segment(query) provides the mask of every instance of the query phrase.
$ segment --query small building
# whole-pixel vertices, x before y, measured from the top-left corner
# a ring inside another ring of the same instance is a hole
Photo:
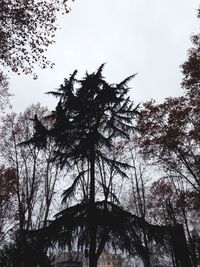
[[[88,267],[89,264],[88,259],[89,258],[84,257],[82,253],[80,252],[75,252],[75,251],[70,253],[68,252],[62,252],[60,253],[56,256],[54,266],[57,267]],[[100,256],[97,265],[97,267],[122,267],[123,260],[120,254],[114,254],[106,252],[103,252]]]
[[[66,252],[61,252],[56,256],[54,264],[55,267],[83,267],[83,260],[82,253],[78,252],[70,252],[72,253]]]
[[[114,254],[106,252],[104,252],[100,255],[97,266],[100,267],[122,267],[123,260],[122,259],[121,255],[119,254]]]

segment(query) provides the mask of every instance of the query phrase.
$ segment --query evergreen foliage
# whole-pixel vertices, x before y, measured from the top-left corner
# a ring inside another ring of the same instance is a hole
[[[26,233],[17,232],[15,238],[12,243],[5,245],[0,251],[0,266],[5,267],[20,267],[24,266],[35,267],[53,267],[53,258],[51,255],[47,255],[47,252],[43,245],[43,240],[38,236],[31,237],[31,238],[24,234]]]
[[[131,235],[127,236],[129,223],[122,215],[121,220],[125,225],[116,224],[115,216],[112,209],[109,211],[106,200],[103,205],[104,216],[108,214],[109,224],[107,226],[103,215],[103,225],[99,229],[102,213],[100,207],[95,201],[96,175],[98,168],[97,162],[101,160],[109,167],[114,168],[119,175],[126,176],[125,170],[130,167],[127,163],[121,162],[113,159],[110,155],[115,146],[114,140],[117,138],[128,140],[130,133],[134,131],[133,120],[138,113],[137,108],[133,108],[133,103],[127,95],[129,91],[127,84],[135,75],[129,77],[117,84],[111,84],[107,83],[102,75],[104,64],[102,64],[97,71],[91,74],[86,73],[86,76],[81,80],[76,79],[77,70],[72,74],[57,91],[52,91],[47,93],[59,98],[55,111],[47,118],[52,120],[52,127],[48,130],[35,116],[34,120],[35,124],[35,133],[33,137],[25,143],[33,143],[40,147],[46,148],[46,141],[49,137],[55,142],[56,146],[52,160],[57,163],[63,168],[67,166],[73,168],[77,164],[81,163],[84,168],[75,179],[71,187],[64,191],[64,202],[72,194],[80,178],[87,172],[89,176],[89,194],[86,201],[76,206],[68,208],[59,214],[59,218],[57,218],[49,229],[53,228],[56,234],[53,238],[69,245],[72,241],[76,239],[82,247],[89,246],[89,262],[90,266],[95,267],[97,263],[98,258],[107,242],[111,240],[111,236],[118,241],[121,236],[121,243],[120,247],[128,248],[131,242]],[[67,228],[66,236],[61,235],[59,229]],[[86,215],[83,217],[78,216],[79,212]],[[65,214],[71,214],[66,218]],[[70,217],[73,223],[70,225]],[[77,211],[80,207],[81,209],[77,214]],[[83,228],[85,231],[78,231]],[[123,229],[124,233],[119,232]],[[73,211],[72,215],[69,211]]]

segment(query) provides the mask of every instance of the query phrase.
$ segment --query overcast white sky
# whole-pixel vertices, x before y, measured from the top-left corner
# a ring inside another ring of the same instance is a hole
[[[199,4],[199,0],[85,0],[76,0],[72,5],[70,13],[61,18],[60,23],[61,29],[57,32],[55,45],[51,46],[48,52],[48,58],[55,62],[55,67],[51,70],[47,69],[38,71],[39,80],[34,80],[29,76],[12,74],[10,84],[11,92],[15,95],[11,100],[14,110],[17,112],[23,111],[29,104],[40,102],[44,105],[53,109],[56,102],[54,98],[43,94],[47,91],[57,88],[63,81],[67,77],[77,68],[79,72],[78,77],[83,77],[86,70],[93,72],[99,67],[101,63],[107,62],[104,72],[104,75],[110,83],[120,82],[121,80],[134,73],[138,73],[137,77],[129,84],[132,88],[131,93],[132,98],[136,104],[153,98],[161,102],[165,97],[181,95],[182,91],[180,87],[181,77],[179,66],[185,61],[187,49],[191,47],[190,37],[192,33],[199,32],[199,22],[196,17],[196,11]]]

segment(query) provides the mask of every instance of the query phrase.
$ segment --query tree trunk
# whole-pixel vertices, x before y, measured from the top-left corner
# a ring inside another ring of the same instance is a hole
[[[142,262],[143,260],[144,267],[151,267],[150,261],[150,257],[149,256],[145,256],[143,257],[142,258]]]
[[[170,225],[169,229],[171,241],[172,246],[174,253],[176,264],[177,267],[192,267],[191,261],[190,260],[189,253],[185,236],[183,226],[180,224],[176,224],[176,225],[172,227]]]
[[[90,156],[90,200],[89,219],[89,243],[89,267],[95,267],[97,266],[96,247],[96,222],[94,221],[95,217],[95,173],[95,151],[94,144],[91,145]]]

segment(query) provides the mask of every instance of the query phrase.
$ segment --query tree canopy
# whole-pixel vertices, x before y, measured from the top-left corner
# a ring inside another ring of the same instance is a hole
[[[46,58],[45,53],[47,50],[48,46],[55,42],[55,33],[57,29],[57,18],[60,13],[65,13],[69,11],[69,1],[67,0],[21,0],[1,0],[0,3],[0,109],[2,110],[9,102],[8,81],[8,77],[5,72],[10,70],[19,74],[22,73],[28,74],[32,73],[34,78],[38,78],[34,70],[36,66],[43,68],[48,66],[52,67],[53,63]]]
[[[12,71],[17,72],[31,73],[35,64],[37,64],[42,67],[46,67],[50,62],[45,58],[44,53],[48,46],[54,42],[54,38],[57,27],[56,20],[57,22],[57,15],[59,11],[68,12],[68,1],[64,0],[52,0],[48,1],[34,0],[11,0],[7,1],[3,0],[0,3],[0,64],[11,69]]]
[[[115,140],[129,139],[129,134],[135,130],[133,123],[135,117],[138,113],[137,108],[133,107],[133,103],[127,95],[129,89],[127,84],[134,75],[127,78],[121,82],[116,84],[108,84],[102,75],[104,64],[102,64],[96,72],[90,74],[86,73],[85,78],[78,80],[76,78],[77,70],[72,74],[69,79],[65,79],[65,83],[56,91],[54,91],[48,93],[57,96],[59,100],[55,110],[51,113],[52,127],[48,130],[35,116],[35,133],[33,138],[24,143],[35,143],[39,146],[45,148],[47,138],[52,137],[56,145],[52,160],[60,164],[62,168],[67,166],[73,169],[76,164],[81,164],[81,171],[74,181],[72,187],[76,186],[83,175],[87,171],[89,180],[89,192],[83,202],[86,208],[89,202],[89,208],[86,209],[89,235],[88,237],[89,255],[90,266],[96,266],[98,258],[108,240],[108,234],[109,230],[105,224],[101,231],[101,235],[99,235],[100,241],[97,243],[98,223],[93,217],[96,212],[96,182],[99,169],[98,161],[104,161],[108,168],[113,168],[121,175],[126,176],[124,170],[130,166],[127,163],[118,161],[112,158],[111,154],[115,146]],[[59,219],[55,222],[58,226],[67,227],[70,225],[63,225],[64,220]],[[103,205],[104,215],[108,208],[105,200]],[[67,208],[63,214],[65,215],[71,211]],[[79,228],[80,220],[73,227]],[[69,192],[69,190],[65,190],[65,198]],[[78,235],[79,243],[82,236]],[[70,208],[76,210],[76,206]],[[62,234],[58,232],[58,237]]]

